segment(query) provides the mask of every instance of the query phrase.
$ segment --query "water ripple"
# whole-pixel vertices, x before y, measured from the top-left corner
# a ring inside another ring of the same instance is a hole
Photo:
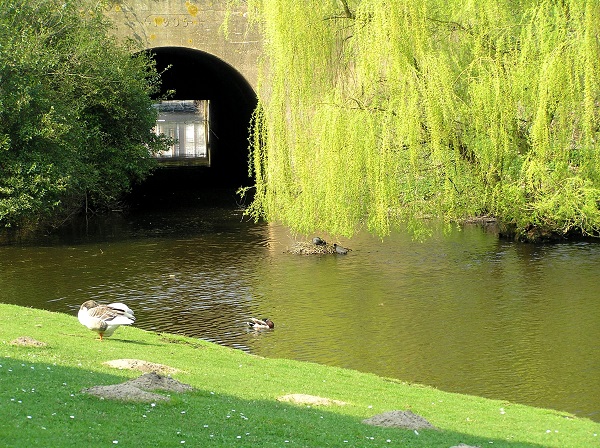
[[[600,334],[600,309],[595,278],[600,264],[600,245],[584,242],[539,246],[502,241],[475,228],[437,235],[420,244],[399,233],[382,241],[364,234],[338,243],[353,249],[347,256],[296,256],[285,253],[295,240],[284,227],[242,221],[238,211],[218,210],[187,210],[179,216],[153,214],[126,218],[107,227],[95,238],[45,246],[0,246],[0,297],[2,301],[75,314],[80,304],[89,298],[102,302],[125,302],[136,311],[136,327],[196,337],[259,355],[297,359],[373,372],[380,375],[429,384],[445,390],[474,394],[576,412],[586,416],[600,415],[600,357],[596,349]],[[245,323],[251,317],[271,317],[276,323],[274,331],[254,332]]]

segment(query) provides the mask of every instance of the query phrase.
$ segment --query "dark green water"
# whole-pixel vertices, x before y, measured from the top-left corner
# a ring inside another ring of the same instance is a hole
[[[229,208],[195,208],[115,217],[105,222],[90,224],[87,230],[52,237],[35,245],[0,245],[0,301],[75,314],[81,302],[90,299],[106,302],[123,301],[136,311],[136,326],[149,330],[166,331],[201,338],[267,357],[283,357],[345,367],[454,391],[572,412],[600,421],[600,300],[598,290],[600,244],[584,242],[535,246],[499,240],[494,234],[474,227],[444,235],[438,233],[425,242],[414,242],[409,236],[397,234],[382,241],[363,234],[341,243],[353,249],[347,256],[304,256],[285,253],[295,240],[285,227],[242,221],[240,212]],[[277,326],[272,332],[250,332],[245,323],[250,316],[272,318]]]

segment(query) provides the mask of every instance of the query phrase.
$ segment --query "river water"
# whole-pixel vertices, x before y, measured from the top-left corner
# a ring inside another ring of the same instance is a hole
[[[571,412],[600,421],[600,297],[598,291],[600,243],[576,242],[545,245],[529,245],[501,240],[494,233],[474,226],[444,234],[440,231],[424,242],[413,241],[410,236],[398,233],[381,240],[365,234],[337,242],[353,249],[348,255],[293,255],[287,252],[296,240],[310,240],[278,225],[248,222],[235,207],[189,207],[116,215],[31,244],[0,245],[0,301],[77,315],[78,306],[88,298],[103,302],[125,301],[137,314],[136,327],[200,338],[266,357],[282,357],[344,367],[459,392]],[[254,332],[245,323],[251,317],[270,317],[276,324],[274,331]]]

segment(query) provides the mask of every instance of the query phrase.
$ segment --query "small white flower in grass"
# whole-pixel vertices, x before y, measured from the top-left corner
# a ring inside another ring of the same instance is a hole
[[[505,408],[500,408],[500,414],[504,415],[506,413],[504,409]]]
[[[119,443],[118,440],[113,440],[112,443],[114,444],[118,444]]]
[[[241,439],[242,437],[243,436],[239,435],[235,437],[238,439]]]
[[[186,414],[186,413],[185,409],[184,411],[181,411],[181,414]]]
[[[372,405],[368,405],[368,409],[372,409],[374,407]]]
[[[391,443],[391,439],[387,439],[386,442],[387,443]]]
[[[28,415],[27,418],[28,419],[32,419],[32,416]]]
[[[419,433],[417,430],[414,430],[414,432],[418,437]]]
[[[208,428],[209,425],[206,424],[202,426],[205,428]]]
[[[73,419],[76,417],[74,415],[70,415],[70,418]]]
[[[181,444],[185,444],[186,443],[185,440],[180,441]]]
[[[156,405],[156,403],[151,403],[151,407],[155,407]]]

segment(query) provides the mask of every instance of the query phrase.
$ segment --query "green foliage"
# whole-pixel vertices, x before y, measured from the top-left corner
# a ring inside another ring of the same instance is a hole
[[[249,211],[256,217],[278,220],[303,233],[318,229],[349,236],[362,227],[383,236],[402,221],[422,231],[424,218],[437,217],[450,222],[481,215],[495,215],[503,224],[514,227],[517,235],[533,237],[546,233],[597,233],[600,228],[600,163],[598,138],[600,130],[600,2],[596,0],[475,0],[332,0],[311,5],[291,0],[248,0],[248,8],[265,37],[265,54],[252,142],[252,161],[256,179],[256,197]]]
[[[85,200],[88,206],[103,207],[114,201],[135,181],[144,177],[153,166],[152,153],[163,148],[163,140],[152,133],[157,113],[152,109],[150,95],[156,91],[159,79],[152,62],[145,56],[131,57],[131,48],[118,44],[108,35],[109,27],[104,16],[101,2],[42,0],[0,0],[0,128],[0,226],[16,226],[54,220],[80,209]]]

